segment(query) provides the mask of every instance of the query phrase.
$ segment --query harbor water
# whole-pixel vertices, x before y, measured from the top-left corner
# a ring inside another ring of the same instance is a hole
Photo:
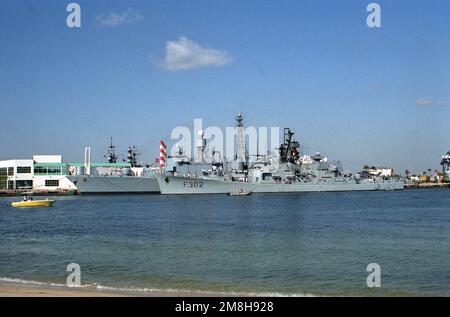
[[[19,209],[9,207],[9,202],[15,198],[0,198],[0,281],[13,281],[25,283],[64,284],[67,276],[66,267],[69,263],[79,263],[81,271],[82,284],[94,283],[103,288],[136,290],[142,292],[150,290],[172,290],[250,295],[383,296],[450,295],[450,191],[445,189],[375,192],[270,194],[235,197],[220,195],[165,196],[159,195],[119,196],[77,196],[57,197],[53,208]],[[381,266],[381,288],[367,288],[366,280],[369,273],[366,269],[371,262]]]

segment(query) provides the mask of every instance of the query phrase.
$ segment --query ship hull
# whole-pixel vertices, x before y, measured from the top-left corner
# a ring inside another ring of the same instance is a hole
[[[299,183],[295,184],[269,183],[250,183],[234,182],[217,179],[190,178],[168,175],[158,175],[157,177],[161,194],[225,194],[242,189],[243,191],[255,193],[281,193],[304,192],[332,192],[355,191],[395,190],[402,190],[405,184],[401,181],[365,182],[355,183],[357,182],[334,182],[318,184]]]
[[[92,175],[90,176],[85,175],[81,176],[67,176],[74,184],[77,188],[78,193],[83,195],[106,194],[156,194],[160,193],[159,186],[156,178],[154,177],[115,176],[102,176]]]

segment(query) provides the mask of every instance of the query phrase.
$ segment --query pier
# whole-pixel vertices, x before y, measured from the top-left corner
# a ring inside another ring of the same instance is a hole
[[[425,182],[421,183],[411,183],[405,184],[404,189],[424,189],[443,188],[450,188],[450,183],[440,183],[428,182]]]

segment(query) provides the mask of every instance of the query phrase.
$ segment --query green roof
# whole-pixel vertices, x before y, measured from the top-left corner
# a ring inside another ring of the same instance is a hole
[[[68,167],[66,166],[82,167],[86,164],[82,163],[35,163],[34,166],[37,167]],[[91,167],[116,167],[118,168],[131,167],[131,164],[122,162],[118,163],[108,163],[104,162],[106,163],[91,163]]]
[[[34,167],[66,167],[67,165],[67,163],[36,163],[35,162]]]

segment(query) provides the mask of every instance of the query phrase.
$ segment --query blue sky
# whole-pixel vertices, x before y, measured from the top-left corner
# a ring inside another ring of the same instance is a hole
[[[206,126],[230,126],[242,104],[247,125],[290,127],[295,129],[297,138],[307,152],[319,150],[331,158],[342,160],[347,168],[358,169],[364,164],[393,166],[403,172],[405,168],[415,171],[439,167],[440,156],[450,148],[450,1],[377,1],[381,6],[382,28],[366,27],[366,5],[372,1],[252,1],[248,0],[200,1],[78,1],[81,7],[81,28],[67,28],[66,23],[68,1],[45,1],[3,0],[0,11],[0,143],[0,159],[27,158],[34,154],[63,154],[65,161],[82,161],[84,145],[92,146],[94,159],[101,160],[112,135],[122,155],[128,145],[137,145],[143,154],[142,159],[150,161],[157,156],[160,138],[169,142],[170,130],[181,125],[192,127],[194,118],[202,118]],[[185,59],[177,59],[177,49],[188,49],[190,53]]]

